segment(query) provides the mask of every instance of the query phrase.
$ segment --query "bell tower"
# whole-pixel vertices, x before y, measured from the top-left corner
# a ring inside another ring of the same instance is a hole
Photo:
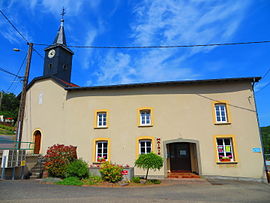
[[[44,67],[43,76],[53,76],[63,80],[70,83],[71,77],[72,63],[73,51],[68,48],[66,43],[66,39],[64,29],[64,18],[65,11],[63,7],[63,10],[61,14],[62,16],[60,26],[54,41],[53,44],[48,47],[44,49],[45,53],[44,63]]]

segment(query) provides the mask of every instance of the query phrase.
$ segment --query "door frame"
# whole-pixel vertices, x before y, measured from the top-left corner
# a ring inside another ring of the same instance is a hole
[[[168,156],[168,148],[169,144],[180,143],[190,143],[190,150],[192,144],[195,145],[196,151],[197,166],[198,170],[197,168],[198,171],[196,171],[200,176],[201,174],[201,158],[200,154],[199,141],[197,140],[189,139],[185,139],[180,138],[176,139],[163,141],[163,145],[164,157],[165,158],[164,163],[164,171],[165,177],[167,177],[168,171],[168,161],[169,163]]]
[[[40,155],[42,148],[42,139],[43,135],[42,137],[43,134],[41,130],[39,129],[35,129],[32,134],[32,138],[33,142],[32,140],[33,144],[33,154],[35,149],[35,143],[36,145],[35,141],[35,137],[37,132],[41,133],[40,134],[40,140],[39,153]]]

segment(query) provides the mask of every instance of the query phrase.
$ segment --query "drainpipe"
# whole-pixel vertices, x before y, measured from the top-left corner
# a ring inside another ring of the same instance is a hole
[[[256,80],[255,82],[255,78],[253,78],[252,87],[253,101],[254,99],[255,108],[257,123],[259,132],[259,136],[261,145],[262,153],[264,165],[264,167],[267,179],[267,182],[270,183],[270,178],[268,174],[268,169],[266,164],[266,160],[264,152],[263,144],[262,139],[262,134],[260,126],[258,114],[257,109],[257,105],[255,97],[254,87]]]

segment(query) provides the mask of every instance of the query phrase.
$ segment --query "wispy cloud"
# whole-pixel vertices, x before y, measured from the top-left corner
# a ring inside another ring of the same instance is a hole
[[[90,67],[90,63],[93,50],[94,49],[86,49],[82,51],[81,52],[81,56],[80,56],[82,59],[82,68],[85,69],[89,69]],[[98,31],[92,27],[88,30],[85,40],[84,45],[92,45],[98,33]]]
[[[77,1],[71,0],[61,0],[61,2],[53,0],[41,0],[41,2],[40,4],[48,11],[57,16],[59,16],[59,14],[64,6],[66,10],[67,8],[68,14],[68,15],[73,16],[75,16],[81,11],[82,5],[85,1],[81,0],[75,0]]]
[[[165,45],[188,44],[202,44],[227,41],[231,39],[239,26],[245,14],[246,9],[249,5],[249,1],[202,1],[196,0],[186,1],[164,0],[157,0],[153,1],[145,0],[140,3],[133,9],[135,17],[131,24],[131,33],[130,37],[132,45]],[[169,49],[165,50],[145,50],[136,54],[120,52],[111,52],[105,57],[105,61],[97,72],[99,77],[96,83],[123,83],[126,81],[133,81],[137,82],[148,81],[181,80],[198,78],[200,75],[198,71],[199,67],[188,67],[184,65],[186,61],[196,54],[209,52],[215,47],[210,48]]]
[[[0,35],[1,35],[12,44],[18,44],[22,43],[26,44],[24,40],[19,34],[5,18],[1,15],[0,16],[0,20],[1,18],[0,25]],[[10,8],[13,4],[11,0],[10,4],[4,5],[6,6],[1,5],[0,8],[4,8],[4,13],[7,17],[14,25],[19,31],[28,41],[32,41],[32,37],[27,30],[24,25],[21,24],[20,20],[17,20],[19,19],[13,16],[17,14],[10,13],[12,12],[6,12],[9,10],[6,8]]]
[[[136,72],[130,65],[131,60],[130,55],[118,52],[118,53],[114,51],[110,51],[107,55],[106,57],[100,64],[101,69],[99,70],[100,71],[95,73],[98,79],[97,83],[100,85],[116,84],[123,83],[128,83],[133,82],[133,78]]]

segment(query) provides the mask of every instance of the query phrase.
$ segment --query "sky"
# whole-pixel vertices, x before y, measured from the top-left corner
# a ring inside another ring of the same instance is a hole
[[[181,45],[257,41],[270,40],[270,0],[148,0],[64,0],[60,1],[50,0],[0,0],[0,8],[19,30],[30,42],[37,43],[52,44],[60,23],[60,13],[64,6],[66,10],[65,21],[65,31],[68,45],[117,46]],[[242,77],[264,76],[270,68],[270,43],[263,44],[210,47],[159,49],[87,49],[71,48],[75,53],[73,57],[72,82],[80,86],[89,86],[146,82],[223,78]],[[27,44],[14,30],[0,14],[0,67],[6,69],[15,74],[24,75],[25,63],[19,71],[27,52]],[[259,118],[261,127],[270,125],[270,71],[255,87],[255,93]],[[19,79],[0,71],[0,90],[17,94],[21,91],[22,84]],[[34,52],[32,59],[29,81],[43,74],[43,58]],[[44,57],[44,46],[33,46]],[[12,48],[19,48],[21,52],[15,52]]]

